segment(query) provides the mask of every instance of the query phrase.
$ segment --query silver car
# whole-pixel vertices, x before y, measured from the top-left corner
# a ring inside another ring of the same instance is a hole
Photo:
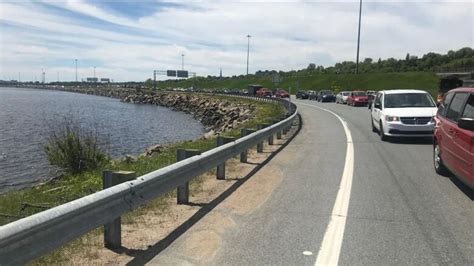
[[[350,94],[350,91],[341,91],[343,92],[339,92],[336,96],[336,103],[345,104],[347,104],[347,100]]]

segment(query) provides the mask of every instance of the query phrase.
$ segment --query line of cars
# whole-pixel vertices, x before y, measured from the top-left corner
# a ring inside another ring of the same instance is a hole
[[[346,104],[352,106],[367,106],[370,104],[374,97],[375,93],[375,91],[363,91],[358,90],[354,91],[345,91],[339,92],[336,96],[336,103],[339,104]]]
[[[289,93],[285,90],[277,88],[272,90],[268,88],[266,88],[260,85],[249,85],[247,91],[246,95],[251,95],[261,97],[269,97],[286,98],[290,98],[290,97]]]
[[[372,131],[378,133],[382,141],[395,137],[433,137],[433,160],[435,171],[440,174],[452,173],[474,190],[474,88],[457,88],[446,93],[438,106],[429,93],[421,90],[386,90],[377,92],[370,108],[371,125]]]
[[[301,91],[301,90],[296,93],[296,98],[299,99],[305,99],[314,100],[320,102],[334,102],[336,101],[336,97],[331,90],[327,90],[313,91],[315,90]]]

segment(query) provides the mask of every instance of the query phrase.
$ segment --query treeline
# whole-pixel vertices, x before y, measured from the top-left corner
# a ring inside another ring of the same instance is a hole
[[[406,57],[402,59],[398,59],[392,58],[375,60],[371,58],[365,58],[359,62],[359,73],[383,73],[406,72],[427,72],[474,71],[474,49],[467,47],[455,51],[450,50],[445,54],[441,54],[430,52],[420,57],[407,53]],[[354,61],[345,61],[330,67],[325,67],[314,63],[310,63],[307,68],[289,71],[264,70],[260,70],[253,74],[247,76],[243,75],[228,77],[207,76],[207,80],[230,79],[245,79],[249,77],[271,77],[277,74],[282,77],[300,76],[318,74],[350,74],[355,72],[356,64]]]

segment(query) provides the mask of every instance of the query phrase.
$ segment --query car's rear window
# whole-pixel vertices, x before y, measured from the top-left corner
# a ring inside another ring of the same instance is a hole
[[[463,105],[466,101],[469,96],[469,94],[464,92],[459,92],[455,94],[449,106],[446,117],[451,120],[457,122],[461,114]]]
[[[342,92],[343,97],[344,96],[347,96],[351,93],[347,92]]]
[[[474,120],[474,94],[471,94],[466,104],[464,111],[462,115],[463,118],[473,118]]]
[[[434,101],[430,95],[426,93],[399,93],[395,94],[386,94],[384,98],[384,108],[400,108],[421,107],[434,107],[436,106]]]
[[[353,92],[354,96],[365,96],[368,95],[364,92]]]

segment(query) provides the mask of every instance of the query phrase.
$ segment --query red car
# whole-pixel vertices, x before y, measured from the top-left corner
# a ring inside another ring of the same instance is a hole
[[[437,114],[435,119],[436,123],[434,135],[433,150],[433,155],[434,167],[437,173],[445,175],[450,172],[474,190],[474,88],[459,88],[450,91],[444,95],[443,99],[439,106]]]
[[[272,91],[270,89],[266,88],[262,88],[260,89],[256,92],[256,94],[257,96],[262,97],[272,97]]]
[[[275,97],[282,98],[290,98],[290,96],[288,92],[284,90],[280,89],[276,91],[275,96]]]
[[[368,103],[368,95],[363,91],[352,91],[348,97],[347,100],[347,105],[358,106],[356,105],[362,106],[366,106]]]

